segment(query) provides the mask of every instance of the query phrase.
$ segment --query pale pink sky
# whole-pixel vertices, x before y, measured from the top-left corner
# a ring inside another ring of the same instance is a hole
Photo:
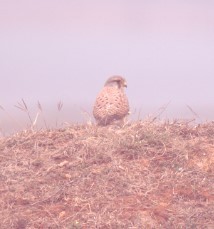
[[[38,99],[46,106],[54,104],[59,100],[63,100],[65,113],[69,116],[69,121],[77,119],[69,115],[70,110],[78,110],[83,106],[90,113],[96,95],[109,75],[120,74],[125,76],[128,82],[127,93],[129,97],[132,110],[141,110],[143,117],[149,114],[154,114],[158,108],[171,101],[166,117],[188,117],[192,115],[186,108],[186,104],[190,105],[199,115],[203,119],[214,119],[214,94],[213,90],[214,80],[214,1],[210,0],[149,1],[137,0],[133,1],[115,0],[103,1],[93,0],[89,1],[83,0],[76,1],[72,0],[36,0],[0,0],[0,73],[1,81],[0,104],[12,112],[17,112],[12,106],[23,97],[30,104],[35,105]],[[5,115],[0,113],[0,118]]]

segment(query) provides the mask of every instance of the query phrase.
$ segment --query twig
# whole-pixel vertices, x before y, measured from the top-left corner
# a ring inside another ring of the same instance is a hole
[[[27,105],[24,100],[23,98],[20,103],[19,101],[18,104],[19,105],[14,105],[15,107],[26,113],[30,121],[32,127],[33,125],[33,120],[32,119],[29,111]]]
[[[157,115],[152,119],[151,124],[153,122],[158,118],[164,113],[171,102],[170,100],[166,105],[159,108],[160,112],[157,114],[159,115]]]

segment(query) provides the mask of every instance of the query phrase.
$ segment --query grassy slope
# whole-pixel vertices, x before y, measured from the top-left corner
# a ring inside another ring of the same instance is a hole
[[[36,132],[30,131],[21,132],[9,137],[0,139],[0,220],[1,228],[97,228],[210,228],[214,228],[214,123],[210,123],[190,126],[187,122],[160,122],[138,121],[121,128],[113,127],[99,127],[92,125],[76,125],[60,130],[40,131]]]

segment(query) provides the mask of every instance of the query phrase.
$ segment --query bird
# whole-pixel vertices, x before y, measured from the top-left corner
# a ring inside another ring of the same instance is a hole
[[[98,125],[104,126],[112,124],[116,121],[123,121],[125,117],[129,114],[129,103],[123,87],[127,87],[127,83],[125,79],[121,76],[117,75],[108,78],[99,94],[97,96],[93,109],[93,115]]]

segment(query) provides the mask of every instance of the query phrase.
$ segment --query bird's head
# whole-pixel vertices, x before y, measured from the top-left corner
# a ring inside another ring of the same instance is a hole
[[[126,78],[124,78],[120,76],[113,76],[109,78],[106,82],[104,86],[112,86],[116,87],[115,86],[119,88],[127,87],[127,83],[125,79]]]

